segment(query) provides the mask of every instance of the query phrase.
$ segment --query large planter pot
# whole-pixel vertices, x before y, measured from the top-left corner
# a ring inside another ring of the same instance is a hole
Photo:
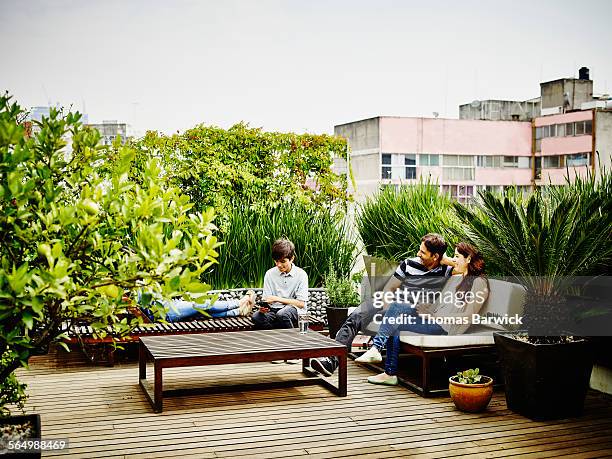
[[[329,338],[334,339],[338,331],[347,318],[348,316],[348,308],[342,307],[343,308],[326,306],[326,311],[328,323],[329,331]]]
[[[491,399],[493,392],[493,379],[487,376],[482,376],[482,383],[472,384],[464,384],[456,381],[457,376],[453,376],[449,378],[449,389],[450,395],[456,407],[460,410],[473,413],[483,411],[488,405]]]
[[[515,339],[512,333],[494,333],[494,337],[500,358],[505,384],[506,403],[509,409],[534,420],[545,420],[579,416],[583,409],[593,363],[591,348],[587,340],[555,344],[534,344]]]
[[[6,440],[15,440],[19,439],[20,441],[32,439],[41,439],[41,430],[40,415],[36,414],[30,414],[32,415],[11,416],[4,418],[0,418],[0,427],[2,430],[4,437],[6,429]],[[13,429],[27,422],[31,422],[31,431],[29,436],[25,438],[16,438],[11,436]],[[16,453],[14,452],[7,454],[7,457],[14,458],[41,458],[41,450],[36,451]],[[0,447],[0,455],[5,454]],[[8,446],[8,441],[5,446],[4,441],[2,447]]]

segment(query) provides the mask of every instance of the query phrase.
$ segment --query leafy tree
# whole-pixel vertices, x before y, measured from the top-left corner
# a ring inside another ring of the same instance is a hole
[[[162,159],[168,178],[179,186],[199,208],[214,207],[218,213],[224,217],[235,207],[247,203],[252,207],[266,210],[287,201],[298,201],[316,207],[345,206],[350,197],[347,191],[347,176],[332,173],[333,157],[346,157],[347,145],[345,140],[337,137],[322,135],[267,132],[240,123],[227,130],[201,125],[180,134],[167,137],[152,131],[134,145],[144,157],[156,156]]]
[[[1,400],[5,399],[5,390],[14,390],[13,372],[20,366],[25,366],[33,350],[46,348],[51,343],[63,339],[67,328],[78,322],[87,322],[101,337],[109,331],[122,334],[138,324],[139,319],[126,316],[126,304],[121,301],[124,291],[138,288],[170,298],[191,292],[193,298],[204,296],[209,286],[200,282],[200,275],[216,261],[218,242],[213,233],[214,209],[196,212],[189,198],[176,187],[169,186],[157,159],[147,159],[134,163],[135,151],[129,147],[116,147],[111,154],[98,145],[100,133],[82,126],[79,114],[51,110],[50,116],[32,126],[22,123],[23,111],[7,94],[0,97],[0,351],[3,357],[0,367]],[[151,305],[158,317],[164,314],[163,307]],[[151,295],[144,295],[144,302],[150,301]]]

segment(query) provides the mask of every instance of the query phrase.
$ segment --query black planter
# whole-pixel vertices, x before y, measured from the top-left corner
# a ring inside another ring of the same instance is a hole
[[[569,343],[549,344],[532,344],[514,339],[512,333],[495,333],[494,338],[498,351],[505,383],[506,402],[509,409],[534,420],[545,420],[579,416],[583,410],[586,393],[588,389],[593,362],[591,347],[586,340]]]
[[[11,416],[4,418],[0,418],[0,425],[2,426],[20,424],[26,421],[30,421],[33,425],[33,431],[32,435],[29,439],[41,439],[41,430],[40,415],[36,414],[32,414],[30,415]],[[39,450],[34,452],[12,453],[6,455],[7,458],[15,459],[22,458],[41,458],[41,452]]]
[[[326,311],[328,323],[329,333],[329,338],[334,339],[338,331],[347,318],[348,316],[348,308],[344,308],[332,307],[326,306]]]

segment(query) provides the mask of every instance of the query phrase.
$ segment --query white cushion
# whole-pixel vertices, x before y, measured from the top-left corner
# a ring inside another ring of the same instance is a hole
[[[522,285],[505,281],[493,279],[489,279],[489,286],[490,290],[489,297],[479,313],[481,317],[494,316],[503,316],[507,315],[510,317],[515,315],[522,316],[524,307],[525,297],[525,289]],[[513,328],[499,324],[487,324],[486,327],[497,330],[504,331]]]
[[[483,330],[481,330],[476,334],[472,334],[468,332],[464,334],[451,336],[441,335],[403,334],[406,332],[402,332],[400,336],[400,341],[414,346],[426,348],[431,348],[454,347],[476,345],[494,345],[493,330],[490,330],[488,334],[483,334]]]

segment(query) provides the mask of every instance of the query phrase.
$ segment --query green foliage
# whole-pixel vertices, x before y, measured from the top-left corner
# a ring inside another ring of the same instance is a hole
[[[481,194],[476,210],[455,202],[457,213],[464,223],[467,235],[480,249],[488,263],[494,264],[496,273],[518,277],[537,276],[549,278],[543,283],[534,285],[537,293],[547,294],[555,292],[558,286],[554,281],[561,276],[570,276],[600,274],[603,269],[609,268],[612,257],[612,247],[610,240],[612,225],[610,218],[612,207],[612,174],[608,171],[603,171],[601,179],[597,180],[591,176],[557,188],[538,190],[525,198],[509,194],[502,196],[486,192]]]
[[[347,277],[339,277],[330,262],[330,267],[324,278],[325,286],[329,300],[330,306],[339,308],[343,307],[347,308],[357,306],[360,304],[360,297],[357,291],[357,285],[354,280]]]
[[[0,382],[0,418],[12,414],[9,408],[10,404],[25,413],[24,407],[27,400],[26,389],[26,385],[19,382],[14,373],[10,373],[7,377]],[[12,351],[8,350],[2,354],[0,362],[1,367],[3,368],[9,365],[14,359]]]
[[[453,200],[448,196],[441,193],[438,185],[422,181],[414,185],[407,185],[398,187],[384,187],[376,194],[360,206],[357,218],[357,227],[369,255],[396,261],[414,256],[419,247],[422,236],[432,232],[442,234],[450,246],[454,246],[462,237],[459,221],[453,209]]]
[[[474,369],[470,369],[460,372],[458,372],[454,379],[458,382],[462,384],[481,384],[482,375],[479,374],[479,368]]]
[[[497,195],[482,192],[476,207],[471,209],[456,202],[455,207],[464,225],[468,237],[480,250],[495,274],[514,276],[521,279],[528,289],[528,299],[525,309],[525,321],[532,336],[545,329],[550,333],[560,333],[571,312],[565,308],[562,296],[567,285],[567,277],[596,275],[610,271],[612,256],[612,246],[610,242],[612,234],[612,173],[603,169],[600,179],[590,176],[583,178],[577,177],[573,183],[568,182],[565,186],[538,190],[524,198],[513,194]]]
[[[194,297],[204,296],[209,287],[200,282],[200,276],[216,261],[218,242],[213,233],[213,208],[203,213],[195,212],[188,196],[165,182],[158,160],[149,159],[140,163],[138,173],[139,181],[132,181],[135,152],[129,147],[117,147],[111,156],[98,145],[99,132],[81,126],[79,114],[51,110],[50,117],[35,125],[39,132],[32,136],[26,135],[21,108],[6,95],[0,98],[0,282],[0,353],[10,352],[12,357],[0,367],[0,381],[5,381],[19,365],[25,366],[33,349],[45,349],[51,342],[63,339],[66,327],[78,322],[86,322],[102,337],[109,329],[118,334],[127,333],[139,320],[125,318],[126,306],[122,301],[122,292],[141,287],[167,298],[179,296],[184,292],[192,292]],[[160,308],[153,307],[158,316],[166,315]],[[72,148],[66,148],[66,138],[72,139]]]
[[[338,176],[331,171],[334,156],[346,156],[346,140],[337,137],[322,135],[265,132],[241,123],[226,130],[216,127],[198,126],[183,133],[168,137],[151,132],[134,145],[143,157],[156,156],[162,159],[167,177],[189,195],[198,210],[212,205],[223,218],[235,207],[247,203],[261,209],[277,206],[286,201],[298,201],[313,207],[322,206],[345,205],[348,199],[346,176]]]
[[[296,264],[308,273],[310,287],[320,286],[327,271],[331,259],[338,271],[343,275],[348,275],[354,263],[357,250],[357,242],[351,234],[342,213],[325,208],[314,208],[302,202],[287,202],[271,209],[259,209],[244,205],[235,207],[229,212],[227,223],[220,233],[220,239],[223,243],[219,250],[218,265],[204,278],[217,288],[262,287],[265,272],[274,266],[271,254],[271,247],[275,239],[282,237],[290,239],[296,247]]]

